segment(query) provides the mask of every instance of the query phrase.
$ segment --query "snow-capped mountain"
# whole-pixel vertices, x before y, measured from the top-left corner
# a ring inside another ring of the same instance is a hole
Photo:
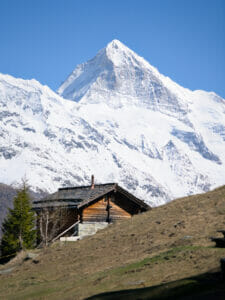
[[[180,86],[167,77],[163,76],[145,60],[117,40],[113,40],[91,60],[78,66],[61,86],[57,94],[34,80],[16,79],[7,75],[0,75],[0,182],[9,183],[18,183],[25,174],[34,190],[40,189],[52,192],[61,186],[90,184],[90,174],[95,174],[96,182],[117,182],[132,193],[153,205],[159,205],[177,197],[205,191],[225,183],[225,100],[212,92],[198,91],[191,91]]]

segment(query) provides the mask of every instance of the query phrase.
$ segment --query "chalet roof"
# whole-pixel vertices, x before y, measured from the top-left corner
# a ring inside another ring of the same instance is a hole
[[[146,210],[151,208],[144,202],[125,190],[123,188],[119,187],[117,183],[108,183],[106,184],[95,184],[94,189],[91,189],[91,186],[85,186],[73,187],[61,188],[56,192],[42,199],[43,200],[34,201],[33,206],[34,209],[38,209],[46,207],[60,207],[64,206],[69,207],[75,207],[80,208],[87,205],[93,201],[107,194],[112,191],[118,192],[123,194],[132,201],[139,205]]]

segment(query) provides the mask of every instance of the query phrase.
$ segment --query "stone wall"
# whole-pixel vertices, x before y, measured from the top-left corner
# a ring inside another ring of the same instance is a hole
[[[78,236],[81,238],[85,236],[91,235],[95,234],[98,230],[102,229],[108,226],[108,223],[106,222],[82,222],[84,223],[80,223],[79,226]]]

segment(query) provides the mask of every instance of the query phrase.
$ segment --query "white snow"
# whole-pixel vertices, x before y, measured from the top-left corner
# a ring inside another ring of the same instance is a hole
[[[114,40],[98,53],[95,58],[76,67],[59,89],[57,94],[34,80],[25,80],[13,78],[12,76],[0,74],[0,182],[17,184],[25,174],[33,188],[53,192],[60,186],[89,184],[91,174],[95,174],[96,182],[117,182],[132,193],[153,205],[159,205],[181,196],[205,191],[225,183],[225,100],[212,92],[198,91],[191,91],[180,86],[167,77],[162,75],[146,61],[124,45],[119,40]]]

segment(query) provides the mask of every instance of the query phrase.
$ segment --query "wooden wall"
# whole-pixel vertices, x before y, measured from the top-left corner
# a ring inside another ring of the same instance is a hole
[[[106,222],[107,217],[107,213],[106,208],[107,203],[104,198],[103,198],[83,209],[82,216],[82,221],[85,222]]]
[[[128,218],[132,217],[130,216],[132,215],[125,210],[112,201],[110,201],[110,207],[111,205],[110,213],[110,217],[112,220],[112,221],[120,219]]]
[[[116,193],[113,198],[113,202],[117,205],[119,205],[121,208],[122,209],[126,211],[131,215],[137,214],[141,212],[142,211],[139,205],[128,199],[127,198],[126,196],[120,193]]]
[[[119,219],[129,218],[132,216],[127,211],[123,209],[117,204],[112,201],[112,196],[107,196],[101,199],[100,199],[94,203],[87,207],[83,209],[82,217],[82,221],[85,222],[108,222],[108,221],[112,222]]]

